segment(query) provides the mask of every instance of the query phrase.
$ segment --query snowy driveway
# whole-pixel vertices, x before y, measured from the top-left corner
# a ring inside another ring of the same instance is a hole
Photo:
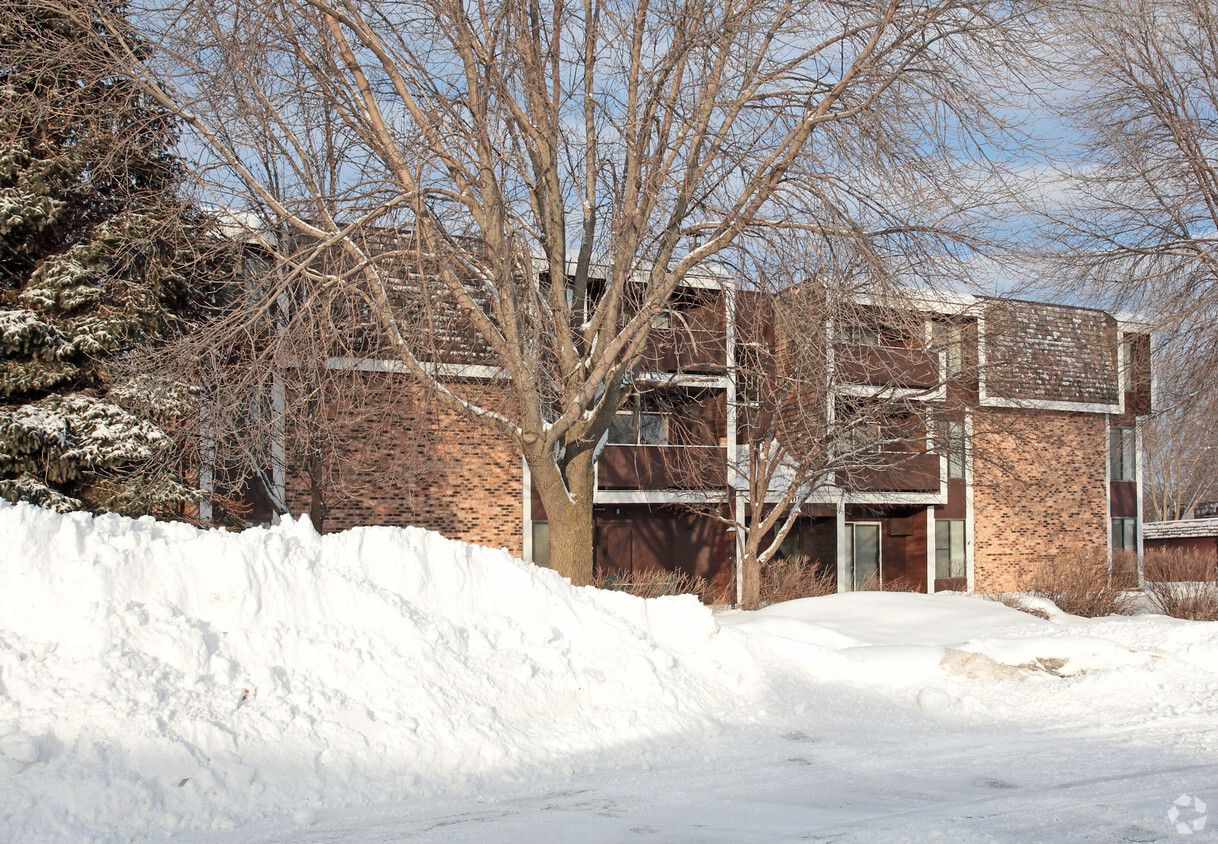
[[[406,801],[373,809],[337,811],[310,828],[246,829],[242,839],[251,842],[561,842],[769,842],[792,841],[877,842],[1133,842],[1217,840],[1207,829],[1188,837],[1177,834],[1166,817],[1174,801],[1184,793],[1218,807],[1218,754],[1161,748],[1171,735],[1086,737],[1083,731],[1057,730],[1034,732],[1004,726],[931,724],[920,714],[881,710],[868,713],[886,722],[881,727],[841,717],[802,729],[755,729],[749,738],[716,742],[713,760],[680,758],[643,770],[638,767],[599,772],[514,788],[500,786],[473,797]],[[1190,805],[1181,811],[1178,821],[1195,821],[1199,817]],[[197,841],[233,840],[208,835]]]

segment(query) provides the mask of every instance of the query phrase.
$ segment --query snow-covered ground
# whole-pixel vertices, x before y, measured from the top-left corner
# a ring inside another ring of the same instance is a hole
[[[791,602],[754,613],[712,614],[690,597],[643,600],[570,586],[552,573],[417,529],[368,528],[318,538],[305,521],[235,535],[146,520],[68,515],[0,504],[0,841],[173,840],[194,842],[501,841],[1170,841],[1187,825],[1193,841],[1209,838],[1206,802],[1218,813],[1218,626],[1149,616],[1088,620],[1057,614],[1047,621],[979,598],[870,592]]]

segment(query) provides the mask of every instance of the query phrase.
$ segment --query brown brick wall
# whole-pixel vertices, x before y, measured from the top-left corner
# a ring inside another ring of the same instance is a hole
[[[520,453],[475,420],[455,416],[407,386],[399,375],[376,387],[376,396],[360,414],[349,413],[343,416],[332,462],[333,480],[324,530],[328,532],[363,525],[418,526],[438,531],[449,537],[492,547],[505,547],[516,555],[522,554],[522,474]],[[308,485],[298,458],[288,457],[288,501],[293,513],[308,512]]]
[[[1107,547],[1104,415],[1018,410],[985,409],[974,416],[974,559],[975,589],[980,592],[1010,591],[1021,587],[1042,558],[1072,546]]]

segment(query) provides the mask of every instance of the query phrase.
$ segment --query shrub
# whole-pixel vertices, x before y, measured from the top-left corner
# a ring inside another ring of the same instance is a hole
[[[820,596],[837,593],[836,570],[806,557],[773,558],[762,567],[760,579],[760,599],[763,604],[771,604],[808,597]]]
[[[1138,570],[1138,558],[1135,551],[1114,550],[1112,554],[1111,579],[1113,586],[1128,590],[1137,589],[1139,585]]]
[[[882,580],[875,577],[870,577],[856,586],[854,591],[873,591],[919,593],[925,593],[925,587],[915,582],[909,581],[903,577]]]
[[[597,588],[627,592],[642,598],[652,598],[670,595],[693,594],[705,603],[713,603],[713,599],[718,596],[712,594],[710,584],[702,577],[690,575],[684,572],[658,569],[654,570],[626,573],[599,573],[593,583]]]
[[[1218,621],[1218,575],[1215,571],[1215,559],[1213,555],[1175,550],[1158,550],[1145,553],[1146,591],[1153,605],[1165,615],[1188,620]]]
[[[1109,575],[1107,549],[1100,547],[1088,547],[1074,546],[1065,550],[1042,558],[1038,567],[1027,583],[1029,593],[1050,600],[1066,613],[1087,617],[1094,617],[1118,614],[1131,614],[1135,611],[1134,598],[1127,594]]]

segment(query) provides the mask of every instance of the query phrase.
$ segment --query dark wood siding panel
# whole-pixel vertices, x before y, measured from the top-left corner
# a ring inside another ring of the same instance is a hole
[[[920,453],[886,453],[877,455],[877,465],[862,467],[849,471],[837,472],[838,485],[857,491],[938,491],[940,487],[940,454],[924,452]]]
[[[1133,390],[1125,392],[1125,412],[1141,415],[1151,411],[1151,393],[1152,373],[1150,339],[1148,335],[1140,334],[1127,334],[1123,337],[1130,341],[1133,358],[1131,362],[1133,373]]]
[[[601,572],[621,575],[659,571],[679,571],[706,579],[716,592],[726,591],[731,585],[731,543],[724,524],[710,515],[689,512],[675,507],[636,505],[601,505],[596,508],[596,564]]]
[[[1136,518],[1138,512],[1137,507],[1136,482],[1132,481],[1115,481],[1110,483],[1110,505],[1112,517]]]
[[[896,585],[913,588],[926,592],[927,558],[927,521],[925,510],[920,510],[908,515],[884,520],[884,532],[882,569],[885,586]]]
[[[603,451],[598,464],[598,483],[601,489],[638,489],[649,490],[672,489],[716,489],[726,486],[726,449],[717,447],[651,446],[607,445]]]
[[[629,574],[633,569],[632,552],[632,527],[629,522],[603,524],[599,527],[598,546],[598,566],[603,573]]]
[[[965,519],[967,514],[966,499],[966,487],[964,479],[957,479],[947,481],[947,501],[945,505],[936,506],[935,510],[936,518],[945,519]]]
[[[841,344],[836,346],[836,359],[837,377],[841,382],[846,383],[917,388],[930,388],[936,386],[939,381],[937,356],[923,349],[918,349]]]

